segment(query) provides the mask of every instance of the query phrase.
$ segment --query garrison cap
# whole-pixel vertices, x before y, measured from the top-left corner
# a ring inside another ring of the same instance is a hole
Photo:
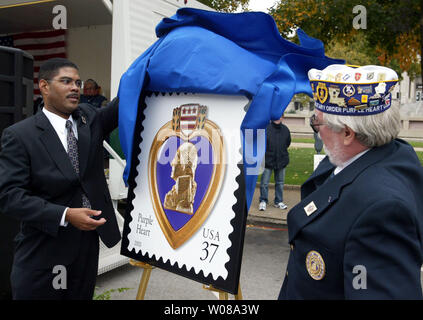
[[[370,115],[380,113],[388,109],[391,105],[392,96],[391,93],[398,81],[398,77],[395,71],[387,67],[371,65],[358,67],[354,67],[338,64],[328,66],[324,70],[310,69],[308,73],[316,109],[326,113],[351,116],[358,115],[356,116]]]

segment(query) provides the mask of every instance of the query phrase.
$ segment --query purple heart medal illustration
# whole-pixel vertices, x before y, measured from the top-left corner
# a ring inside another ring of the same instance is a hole
[[[153,95],[146,98],[144,129],[141,133],[142,140],[140,146],[139,163],[135,180],[132,220],[129,225],[130,229],[128,249],[157,260],[162,259],[164,263],[177,264],[179,268],[194,269],[197,274],[202,270],[206,277],[210,272],[215,280],[220,276],[225,279],[228,273],[225,267],[230,258],[227,253],[232,244],[229,237],[233,230],[231,222],[235,215],[231,207],[237,202],[234,193],[238,186],[234,179],[241,173],[236,164],[241,161],[239,128],[245,114],[244,107],[249,101],[243,97],[194,94],[172,95],[167,94],[157,96]]]

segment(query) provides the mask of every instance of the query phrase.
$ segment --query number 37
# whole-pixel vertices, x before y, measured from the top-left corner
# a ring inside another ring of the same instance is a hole
[[[219,246],[218,244],[210,243],[210,244],[206,241],[205,240],[202,244],[203,246],[202,250],[203,252],[203,256],[201,257],[200,258],[201,261],[205,261],[209,256],[211,252],[211,256],[209,260],[209,263],[212,263],[211,262],[214,257]]]

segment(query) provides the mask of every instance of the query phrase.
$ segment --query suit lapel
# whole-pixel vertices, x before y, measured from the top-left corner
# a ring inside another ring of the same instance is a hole
[[[35,116],[35,122],[37,127],[41,129],[40,138],[41,141],[44,145],[46,150],[58,168],[62,173],[66,177],[71,181],[75,180],[76,174],[73,168],[68,155],[65,150],[56,132],[43,112],[38,112]]]
[[[87,167],[88,160],[90,148],[91,139],[91,135],[90,128],[85,115],[81,111],[81,115],[77,117],[78,139],[78,155],[79,161],[80,177],[83,177]]]
[[[324,183],[333,171],[335,169],[334,165],[330,163],[328,157],[325,157],[320,163],[316,169],[307,180],[301,187],[301,197],[302,199],[306,197]]]
[[[349,182],[341,180],[339,175],[332,177],[323,187],[318,188],[313,192],[311,193],[292,209],[288,214],[288,220],[289,242],[291,242],[293,238],[295,238],[296,234],[308,224],[318,217],[337,201],[339,197],[340,191],[344,185],[348,184]]]
[[[394,141],[381,147],[374,148],[355,161],[350,165],[328,181],[322,186],[322,176],[328,177],[331,171],[324,163],[322,168],[318,168],[317,172],[310,177],[304,185],[309,184],[308,189],[313,183],[321,186],[306,195],[307,196],[288,213],[288,221],[289,243],[293,240],[300,230],[318,217],[326,212],[328,208],[334,204],[339,198],[343,188],[354,181],[356,177],[370,166],[380,161],[395,151]]]

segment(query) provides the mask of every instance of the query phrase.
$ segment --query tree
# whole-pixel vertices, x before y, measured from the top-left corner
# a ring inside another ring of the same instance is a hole
[[[412,76],[418,72],[416,67],[420,62],[423,29],[422,0],[323,0],[319,1],[305,0],[280,0],[277,4],[272,7],[269,13],[273,16],[281,33],[286,37],[299,27],[310,35],[323,41],[325,45],[339,43],[348,47],[358,46],[357,40],[366,46],[360,48],[372,61],[376,60],[380,64],[388,66],[396,70],[400,75],[402,71],[406,71]],[[344,59],[348,60],[349,56],[345,54]]]
[[[345,59],[347,64],[356,65],[364,65],[377,64],[378,62],[377,55],[372,54],[372,50],[369,50],[370,46],[369,46],[365,37],[361,34],[356,34],[358,35],[354,35],[352,41],[347,42],[340,40],[333,40],[328,43],[325,47],[325,52],[327,56],[338,59]]]
[[[248,8],[249,0],[197,0],[200,2],[218,11],[225,12],[233,12],[237,10],[239,8],[245,12]]]

